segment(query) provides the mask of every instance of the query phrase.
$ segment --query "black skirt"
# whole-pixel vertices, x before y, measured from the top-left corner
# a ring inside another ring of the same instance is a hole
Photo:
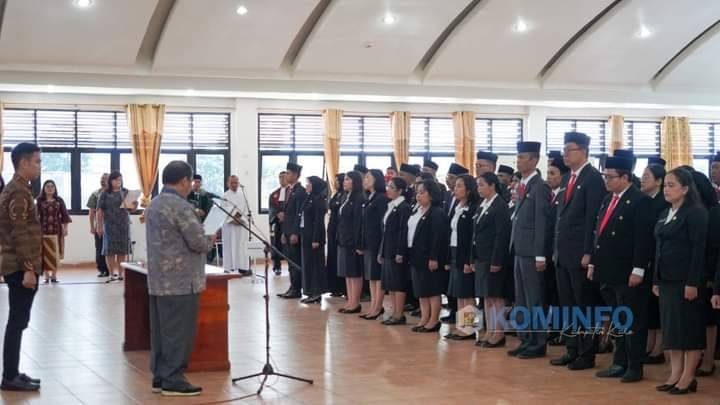
[[[388,291],[397,291],[404,292],[406,291],[409,278],[409,271],[408,267],[405,263],[399,264],[395,262],[394,258],[392,259],[385,259],[381,267],[382,271],[381,279],[382,281],[382,289]]]
[[[499,272],[490,272],[490,262],[484,262],[476,261],[474,277],[475,281],[475,292],[479,298],[497,298],[512,299],[512,289],[513,281],[511,277],[512,270],[503,266]]]
[[[706,346],[706,310],[704,306],[704,289],[698,289],[699,295],[697,299],[690,301],[684,299],[685,282],[674,282],[660,281],[659,286],[660,293],[659,300],[660,316],[662,328],[663,350],[703,350]]]
[[[458,265],[456,258],[457,248],[451,248],[451,268],[449,277],[448,296],[462,299],[475,297],[475,290],[474,273],[464,273],[464,265],[462,264]]]
[[[316,249],[312,248],[312,237],[304,237],[302,240],[302,288],[304,293],[309,296],[321,295],[327,291],[327,283],[325,265],[325,246],[323,245]]]
[[[355,248],[338,246],[337,254],[338,260],[337,273],[339,277],[348,278],[361,278],[363,275],[363,258],[355,253]]]
[[[437,270],[433,271],[426,267],[422,268],[411,266],[411,275],[414,295],[419,298],[424,298],[436,296],[439,296],[446,293],[449,279],[449,272],[440,266]]]
[[[381,279],[382,271],[381,266],[377,259],[377,253],[369,250],[363,250],[363,257],[364,279],[368,281],[380,281]]]

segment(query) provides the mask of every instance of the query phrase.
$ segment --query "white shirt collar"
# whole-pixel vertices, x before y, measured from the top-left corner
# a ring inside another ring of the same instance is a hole
[[[557,196],[561,190],[561,187],[556,187],[558,188],[552,189],[552,191],[553,195]]]
[[[483,201],[481,204],[481,208],[486,209],[490,207],[496,198],[497,198],[498,194],[496,193],[492,198],[483,200]]]
[[[535,169],[530,176],[527,177],[522,179],[521,182],[522,184],[527,185],[531,179],[537,175],[537,171]]]
[[[629,185],[629,186],[622,191],[622,192],[614,194],[615,195],[619,198],[618,199],[622,198],[622,197],[624,194],[632,185]]]
[[[393,200],[388,203],[388,208],[390,209],[394,208],[398,206],[403,202],[405,201],[405,197],[401,195],[402,196],[400,196]]]
[[[656,192],[650,196],[652,199],[656,198],[659,193],[659,191]]]
[[[576,177],[577,178],[585,167],[589,165],[590,165],[590,161],[588,160],[578,169],[576,171],[572,171],[571,174],[572,175],[573,173]]]

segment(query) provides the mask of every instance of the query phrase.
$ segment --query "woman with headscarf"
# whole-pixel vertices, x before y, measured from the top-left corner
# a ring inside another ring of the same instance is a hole
[[[338,264],[337,253],[338,249],[337,236],[339,217],[339,210],[345,196],[343,185],[345,174],[340,172],[335,179],[335,193],[329,201],[328,205],[330,211],[330,215],[327,227],[327,263],[326,267],[327,289],[332,297],[342,297],[345,293],[345,281],[340,277],[338,277]]]
[[[383,302],[385,294],[381,287],[381,266],[377,259],[382,233],[382,220],[387,208],[386,186],[383,173],[376,169],[370,169],[363,178],[363,188],[367,194],[367,199],[363,205],[361,237],[362,251],[358,252],[363,256],[364,279],[368,281],[371,299],[371,307],[368,312],[360,317],[367,320],[374,320],[384,314]]]
[[[307,195],[300,212],[299,222],[301,231],[302,255],[302,291],[308,296],[300,302],[307,304],[320,303],[322,294],[326,291],[325,260],[325,217],[327,210],[326,183],[320,178],[316,176],[307,177],[306,189]]]
[[[439,331],[441,324],[439,317],[441,306],[441,295],[447,291],[448,273],[444,268],[447,261],[449,228],[448,219],[442,208],[443,197],[440,188],[434,180],[423,180],[416,188],[417,209],[408,222],[408,246],[410,250],[410,257],[411,275],[414,293],[420,299],[421,313],[421,318],[419,322],[412,330],[420,333],[430,333]]]
[[[347,291],[347,304],[337,312],[348,314],[356,314],[361,312],[360,296],[362,292],[363,278],[363,258],[358,252],[362,251],[361,237],[362,207],[364,199],[362,188],[362,175],[355,170],[347,173],[344,179],[343,186],[345,197],[339,209],[338,242],[338,275],[345,278]]]

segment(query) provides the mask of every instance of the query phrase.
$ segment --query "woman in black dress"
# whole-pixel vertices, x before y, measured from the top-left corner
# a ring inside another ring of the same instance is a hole
[[[345,282],[342,277],[338,277],[338,264],[337,253],[338,249],[337,240],[337,234],[339,218],[339,209],[345,196],[343,188],[345,173],[339,173],[335,179],[335,193],[328,203],[330,212],[330,216],[327,227],[327,266],[326,270],[327,282],[327,288],[332,297],[342,297],[345,293]]]
[[[448,296],[456,298],[458,310],[475,307],[475,289],[474,276],[472,271],[473,227],[473,220],[479,199],[475,180],[471,175],[464,174],[457,177],[453,193],[457,204],[450,219],[449,258],[449,263],[445,265],[445,269],[450,271],[448,291]],[[471,329],[472,325],[457,325],[458,329],[444,337],[453,340],[465,340],[474,339],[474,334],[463,331]],[[464,323],[465,319],[460,319],[459,323]],[[474,314],[474,310],[470,313]]]
[[[482,340],[478,340],[477,345],[488,348],[501,347],[505,345],[504,333],[497,318],[504,316],[505,306],[505,301],[512,296],[508,293],[512,288],[512,267],[510,261],[509,248],[511,229],[510,211],[506,203],[499,194],[501,189],[499,180],[494,173],[485,173],[478,177],[478,189],[482,202],[476,212],[474,219],[474,227],[473,240],[474,244],[473,255],[475,278],[475,290],[478,297],[483,299],[486,328],[487,332]]]
[[[665,199],[663,192],[663,184],[666,173],[664,167],[658,164],[651,164],[644,170],[641,180],[641,191],[652,198],[653,216],[657,222],[660,218],[661,213],[670,206]],[[660,318],[658,297],[653,294],[650,294],[648,309],[648,334],[646,350],[648,354],[644,364],[661,364],[665,362],[665,357],[662,350],[662,336]],[[654,265],[652,262],[648,268],[654,269]]]
[[[718,312],[712,308],[710,300],[712,295],[713,283],[720,253],[720,232],[716,231],[720,228],[720,207],[717,200],[717,194],[708,177],[697,171],[693,171],[692,174],[702,202],[708,213],[708,225],[705,260],[705,276],[699,296],[705,308],[706,330],[706,347],[703,353],[701,362],[696,371],[696,376],[705,377],[713,375],[716,369],[714,361],[714,355],[716,347]]]
[[[441,307],[441,295],[446,292],[448,280],[448,272],[444,271],[444,266],[447,261],[449,226],[447,217],[442,208],[442,194],[438,185],[434,180],[424,180],[416,186],[416,195],[417,205],[415,213],[411,216],[408,222],[408,246],[410,250],[410,257],[411,275],[414,293],[420,299],[421,313],[421,320],[412,330],[416,332],[424,333],[437,332],[441,326],[439,319]]]
[[[394,177],[389,183],[387,189],[387,196],[390,200],[383,218],[383,232],[377,261],[382,265],[382,289],[388,291],[391,297],[393,313],[391,317],[382,322],[386,325],[401,325],[407,323],[404,314],[404,309],[407,283],[410,278],[408,266],[407,247],[407,225],[411,212],[411,208],[404,196],[408,184],[400,177]]]
[[[316,176],[307,177],[306,189],[307,195],[301,210],[299,223],[301,228],[302,258],[302,290],[308,296],[300,302],[307,304],[320,303],[322,294],[326,291],[325,260],[325,242],[326,238],[325,221],[327,210],[326,183],[320,178]]]
[[[360,317],[367,320],[375,320],[384,313],[383,302],[385,294],[381,286],[381,265],[377,260],[382,234],[382,221],[387,208],[386,186],[383,173],[376,169],[372,169],[364,176],[363,183],[364,189],[368,197],[363,205],[362,218],[362,252],[364,267],[364,279],[368,281],[371,299],[371,307],[368,312]]]
[[[356,171],[351,171],[346,174],[343,184],[345,197],[339,209],[338,236],[338,275],[345,278],[347,293],[347,301],[345,306],[338,311],[339,313],[356,314],[361,312],[360,296],[362,291],[363,277],[363,258],[360,254],[361,250],[361,237],[362,207],[364,200],[362,188],[362,175]]]
[[[669,171],[665,178],[664,194],[667,201],[671,204],[670,208],[664,211],[655,227],[656,249],[655,271],[653,291],[659,298],[664,350],[668,351],[671,362],[671,374],[663,385],[656,387],[660,391],[666,391],[677,395],[697,391],[697,382],[695,372],[702,352],[706,345],[706,326],[704,304],[700,297],[701,289],[704,285],[705,270],[704,265],[708,215],[701,202],[690,171],[680,168]]]

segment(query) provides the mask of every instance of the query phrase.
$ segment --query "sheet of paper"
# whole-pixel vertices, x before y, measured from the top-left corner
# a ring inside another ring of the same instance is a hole
[[[213,205],[203,223],[205,235],[212,235],[216,233],[228,220],[227,214],[217,207],[218,206]]]
[[[132,207],[133,204],[138,201],[139,197],[141,196],[142,192],[141,190],[128,190],[125,198],[123,203],[125,207]]]

